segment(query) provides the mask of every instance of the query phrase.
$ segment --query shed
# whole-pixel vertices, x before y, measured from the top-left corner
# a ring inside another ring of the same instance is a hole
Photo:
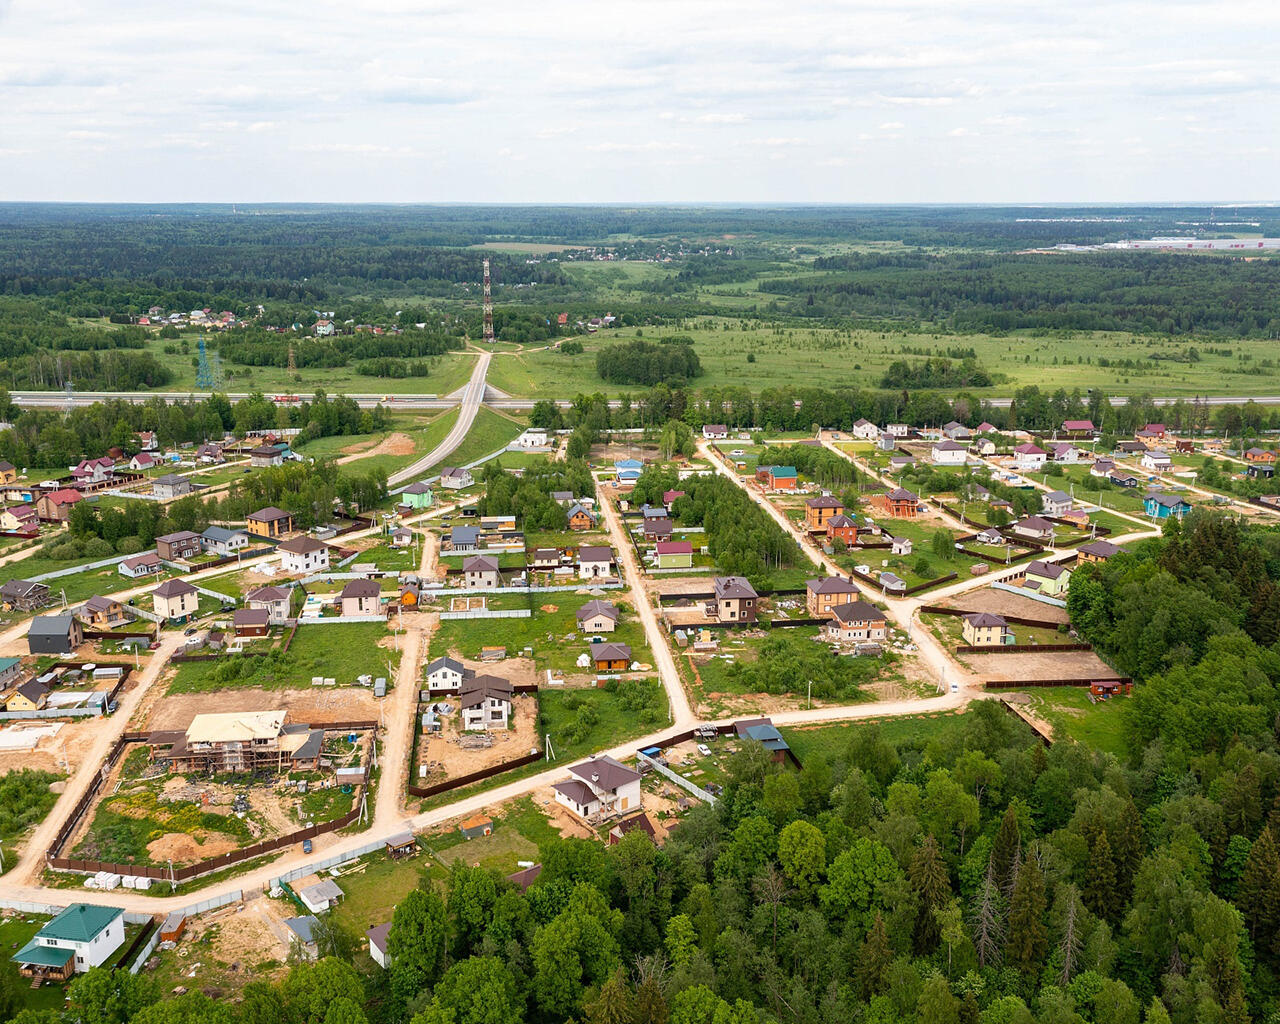
[[[337,904],[345,895],[338,885],[330,879],[324,879],[319,882],[299,890],[298,895],[303,904],[313,913],[320,913],[328,910]]]
[[[183,911],[174,911],[167,916],[161,926],[159,935],[160,941],[177,942],[185,930],[186,916]]]
[[[473,816],[463,821],[460,826],[460,832],[467,839],[473,839],[493,834],[494,825],[492,819],[482,814]]]
[[[412,832],[404,832],[390,838],[385,842],[385,849],[388,855],[395,859],[416,854],[418,850],[418,846],[416,838]]]

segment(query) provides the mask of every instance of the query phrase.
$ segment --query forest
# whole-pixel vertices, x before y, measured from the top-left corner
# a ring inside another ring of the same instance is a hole
[[[601,379],[610,383],[641,385],[652,385],[660,382],[679,383],[701,375],[703,370],[690,338],[677,337],[661,338],[657,344],[643,340],[633,340],[605,347],[598,352],[596,358],[596,370]]]

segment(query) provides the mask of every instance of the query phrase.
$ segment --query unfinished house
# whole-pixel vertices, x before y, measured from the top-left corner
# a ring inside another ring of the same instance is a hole
[[[152,733],[153,761],[169,761],[174,771],[181,772],[234,772],[267,771],[284,772],[310,770],[318,767],[324,732],[301,723],[287,723],[287,711],[213,713],[196,715],[185,732]]]

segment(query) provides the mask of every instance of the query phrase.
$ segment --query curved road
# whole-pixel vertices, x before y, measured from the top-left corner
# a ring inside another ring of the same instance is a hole
[[[485,395],[486,377],[491,355],[488,351],[481,351],[472,375],[463,393],[456,423],[444,440],[425,456],[389,477],[387,482],[393,487],[410,481],[441,461],[457,448],[470,430]]]

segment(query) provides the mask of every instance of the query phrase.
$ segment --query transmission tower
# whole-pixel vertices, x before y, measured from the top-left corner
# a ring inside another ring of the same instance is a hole
[[[212,390],[215,385],[213,374],[210,364],[203,332],[198,338],[198,362],[195,383],[196,388],[202,390]]]
[[[295,348],[291,340],[288,349],[288,365],[287,370],[290,378],[296,376],[297,372]]]
[[[70,412],[75,403],[74,394],[74,388],[72,380],[69,377],[65,382],[65,411]]]
[[[483,340],[491,344],[495,341],[493,323],[493,310],[491,290],[490,261],[486,258],[483,262]]]

